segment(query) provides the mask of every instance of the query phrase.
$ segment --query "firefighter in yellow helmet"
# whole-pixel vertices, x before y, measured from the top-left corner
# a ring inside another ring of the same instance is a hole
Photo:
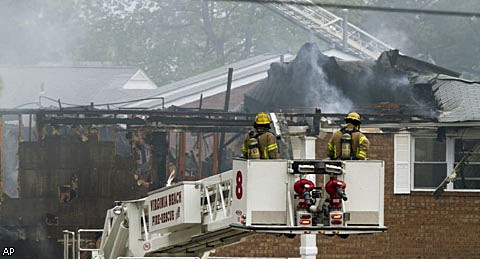
[[[245,138],[244,143],[242,146],[242,152],[244,157],[248,159],[279,159],[280,157],[277,144],[275,135],[269,131],[271,122],[268,114],[263,112],[259,112],[256,116],[255,121],[253,126],[254,130],[249,132]]]
[[[345,121],[346,125],[342,128],[334,133],[330,140],[329,140],[327,149],[330,159],[355,160],[366,160],[370,143],[364,134],[359,131],[360,129],[361,119],[359,114],[355,112],[351,112],[345,117]]]

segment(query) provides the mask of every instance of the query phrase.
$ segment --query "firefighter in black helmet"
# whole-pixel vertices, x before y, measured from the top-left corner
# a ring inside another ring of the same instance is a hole
[[[242,152],[244,157],[248,159],[278,159],[280,158],[276,141],[276,137],[273,133],[269,131],[271,122],[267,113],[259,112],[256,116],[255,121],[253,126],[254,130],[249,132],[245,138],[244,144],[242,146]]]
[[[355,112],[351,112],[345,117],[345,121],[346,125],[342,128],[334,133],[330,140],[329,140],[327,149],[330,159],[340,159],[347,160],[351,159],[356,160],[366,160],[370,143],[364,134],[359,131],[361,122],[360,115]]]

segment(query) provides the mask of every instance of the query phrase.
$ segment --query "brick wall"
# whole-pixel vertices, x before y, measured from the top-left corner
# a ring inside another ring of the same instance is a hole
[[[389,227],[388,232],[369,235],[352,235],[346,239],[317,235],[318,258],[480,258],[480,239],[477,235],[480,231],[480,193],[446,193],[437,201],[432,196],[432,192],[413,192],[409,195],[399,195],[393,194],[393,134],[366,134],[371,142],[369,159],[380,159],[385,161],[385,225]],[[260,234],[247,238],[246,242],[218,249],[212,256],[265,257],[299,257],[300,237],[292,239],[281,236]],[[317,139],[317,159],[326,157],[326,144],[330,135],[328,135],[322,139]]]

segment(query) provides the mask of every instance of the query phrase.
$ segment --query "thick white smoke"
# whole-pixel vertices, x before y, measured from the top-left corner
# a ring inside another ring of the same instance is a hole
[[[328,84],[327,77],[323,69],[319,63],[319,55],[314,52],[316,48],[312,48],[313,52],[308,55],[302,55],[299,57],[307,59],[300,62],[312,67],[311,76],[305,77],[305,84],[308,90],[304,96],[307,106],[312,107],[317,107],[321,108],[322,112],[331,113],[347,113],[352,110],[353,102],[347,97],[334,85]]]

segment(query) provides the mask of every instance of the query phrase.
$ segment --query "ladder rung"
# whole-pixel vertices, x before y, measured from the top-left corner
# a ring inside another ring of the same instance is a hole
[[[342,20],[342,18],[338,17],[319,6],[282,6],[281,4],[267,3],[267,5],[278,10],[283,14],[298,21],[301,25],[322,35],[327,39],[334,43],[341,41],[338,37],[343,37],[343,27],[338,25],[339,30],[334,33],[330,30],[324,29],[335,23]],[[374,58],[378,57],[374,55],[391,48],[386,44],[361,30],[356,28],[354,25],[348,24],[348,40],[355,44],[351,44],[352,52],[359,54],[366,57]],[[297,2],[312,3],[311,1],[303,1],[297,0]]]

